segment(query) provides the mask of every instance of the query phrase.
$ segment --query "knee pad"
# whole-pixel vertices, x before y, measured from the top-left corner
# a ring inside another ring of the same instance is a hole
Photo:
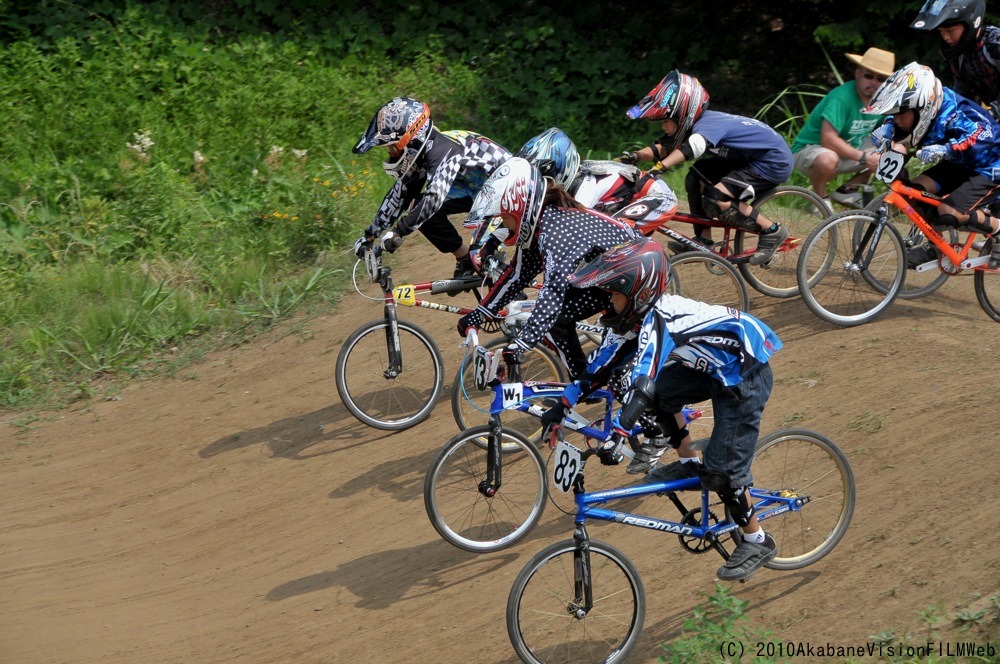
[[[682,428],[678,424],[674,413],[665,413],[663,414],[658,414],[656,420],[664,435],[667,439],[669,444],[673,449],[677,449],[685,437],[689,436],[689,431],[686,426]]]
[[[960,225],[956,217],[950,214],[942,214],[937,216],[937,218],[933,220],[933,225],[936,226],[951,228],[956,228]],[[970,221],[971,223],[971,216]]]
[[[706,187],[701,196],[701,203],[707,217],[722,219],[722,216],[734,208],[735,200],[731,195],[725,194],[713,187]],[[723,210],[719,202],[725,202],[730,203],[728,210]]]
[[[651,402],[655,393],[655,387],[651,379],[646,376],[641,376],[634,381],[626,396],[623,406],[619,414],[619,424],[628,431],[632,428],[646,409],[647,405]]]
[[[966,224],[969,228],[977,232],[985,235],[989,235],[993,233],[989,223],[989,214],[980,210],[973,210],[970,214],[969,218]]]
[[[728,508],[733,521],[739,526],[744,527],[749,524],[755,512],[754,508],[749,500],[746,487],[740,487],[735,489],[728,488],[724,491],[718,492],[720,498],[724,505]]]

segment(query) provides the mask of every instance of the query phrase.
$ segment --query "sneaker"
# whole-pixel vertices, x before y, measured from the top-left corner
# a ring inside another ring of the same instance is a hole
[[[458,279],[473,276],[476,274],[474,266],[470,257],[468,255],[464,257],[456,260],[455,268],[452,279]],[[448,297],[455,297],[460,291],[448,292]]]
[[[991,236],[992,246],[988,268],[992,270],[1000,267],[1000,236]]]
[[[832,200],[850,209],[860,209],[864,207],[863,198],[862,193],[854,186],[843,185],[829,195]]]
[[[667,242],[668,248],[676,254],[692,251],[694,250],[692,248],[676,240],[671,240]],[[712,250],[717,245],[711,240],[703,237],[699,235],[696,235],[691,239]]]
[[[626,469],[627,474],[636,474],[645,473],[651,470],[657,463],[665,451],[669,446],[665,437],[647,439],[640,447]]]
[[[748,262],[752,265],[760,265],[766,263],[772,259],[776,251],[785,241],[789,235],[787,228],[779,224],[777,230],[766,234],[760,234],[757,247],[753,255]]]
[[[694,462],[682,463],[679,461],[675,461],[668,464],[654,467],[649,474],[651,478],[657,481],[671,481],[699,477],[699,471],[703,465],[699,462]]]
[[[778,552],[778,547],[770,534],[765,534],[765,540],[760,543],[754,543],[743,540],[737,547],[729,559],[717,571],[717,578],[724,581],[744,581],[752,577],[755,572],[775,557]]]
[[[938,256],[935,250],[929,244],[925,243],[924,244],[907,249],[907,265],[909,269],[914,269],[918,266],[928,262],[937,260]]]

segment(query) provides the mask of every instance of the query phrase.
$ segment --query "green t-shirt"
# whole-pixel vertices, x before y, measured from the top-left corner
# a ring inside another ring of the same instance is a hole
[[[822,121],[826,120],[837,130],[840,137],[859,150],[862,140],[883,122],[883,115],[863,114],[860,110],[864,104],[857,95],[855,80],[852,79],[830,91],[814,108],[791,147],[793,154],[808,145],[820,145]]]

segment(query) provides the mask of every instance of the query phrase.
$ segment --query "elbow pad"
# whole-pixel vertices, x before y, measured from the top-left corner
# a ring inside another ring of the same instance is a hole
[[[623,429],[630,431],[653,399],[655,391],[655,387],[652,380],[647,376],[641,376],[634,381],[624,400],[624,404],[619,415],[619,423]]]
[[[695,133],[690,136],[680,148],[682,152],[687,160],[698,159],[706,152],[708,145],[705,139],[702,135]]]

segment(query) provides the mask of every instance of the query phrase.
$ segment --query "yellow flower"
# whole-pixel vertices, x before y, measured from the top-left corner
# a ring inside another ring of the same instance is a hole
[[[324,187],[325,186],[329,186],[331,184],[329,180],[327,180],[323,182]]]

